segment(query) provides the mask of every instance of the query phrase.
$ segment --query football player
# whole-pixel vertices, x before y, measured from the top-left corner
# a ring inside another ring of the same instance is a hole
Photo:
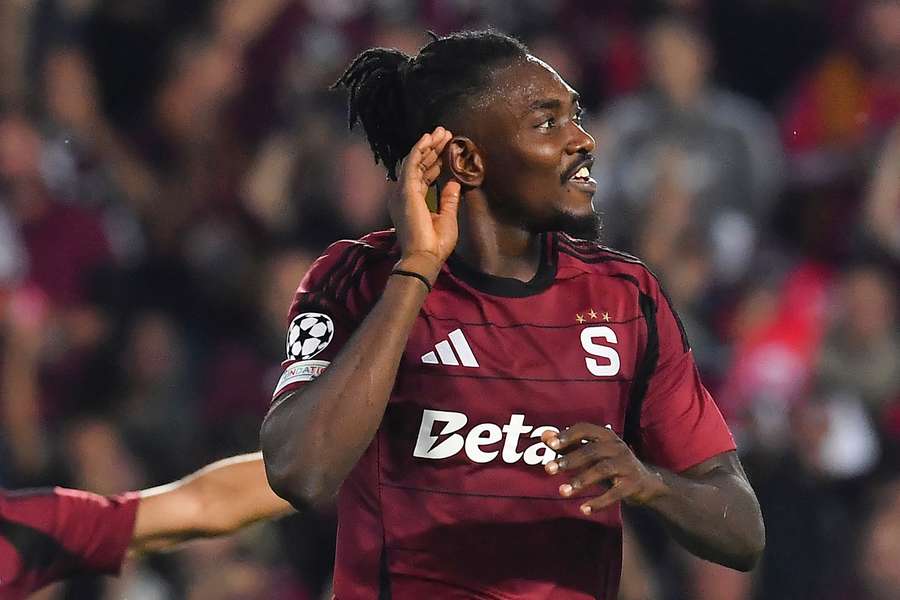
[[[396,229],[333,244],[304,276],[293,302],[284,372],[260,434],[271,488],[296,506],[327,504],[337,495],[339,522],[334,587],[336,600],[383,598],[616,598],[623,550],[620,501],[643,507],[663,522],[677,541],[698,556],[741,570],[751,570],[764,548],[764,529],[758,502],[736,455],[734,439],[698,375],[686,335],[656,279],[638,259],[597,244],[591,171],[594,140],[582,127],[579,95],[553,69],[512,38],[490,31],[437,36],[414,56],[383,48],[368,49],[354,60],[336,85],[349,91],[349,124],[361,122],[374,154],[400,188],[388,207]],[[439,199],[436,213],[425,204],[433,186]]]

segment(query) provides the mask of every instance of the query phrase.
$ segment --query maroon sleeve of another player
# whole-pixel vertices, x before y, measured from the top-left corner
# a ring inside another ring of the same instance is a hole
[[[84,491],[55,488],[54,491],[59,500],[54,536],[61,540],[64,547],[79,555],[84,571],[101,574],[118,574],[133,535],[136,514],[140,499],[138,492],[131,492],[116,496],[101,496]]]
[[[15,593],[24,595],[55,581],[79,574],[116,574],[120,571],[127,549],[132,538],[139,498],[138,494],[132,493],[109,497],[76,490],[55,488],[51,490],[34,490],[0,493],[0,585],[1,597],[11,597]]]
[[[650,293],[656,307],[655,321],[658,344],[658,359],[648,381],[640,418],[642,458],[654,464],[679,473],[719,454],[736,449],[733,437],[714,401],[701,381],[683,330],[667,299],[656,286]]]
[[[273,393],[273,399],[298,388],[317,377],[326,369],[358,325],[356,312],[347,299],[355,278],[361,273],[364,247],[352,242],[342,241],[331,245],[322,256],[315,261],[301,282],[290,308],[286,335],[285,360],[281,363],[284,370]]]

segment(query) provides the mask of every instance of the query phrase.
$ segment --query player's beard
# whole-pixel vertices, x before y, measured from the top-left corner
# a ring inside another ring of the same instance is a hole
[[[558,231],[563,232],[575,238],[584,240],[595,241],[599,240],[602,228],[601,218],[598,214],[592,213],[585,215],[579,215],[563,212],[559,212],[554,218],[541,229],[545,231]]]
[[[601,216],[592,210],[587,214],[579,214],[557,209],[551,215],[539,217],[522,212],[519,206],[512,203],[498,203],[492,206],[493,211],[498,217],[501,222],[513,222],[527,231],[536,234],[548,232],[563,232],[575,238],[592,241],[599,241],[602,229],[602,223]]]

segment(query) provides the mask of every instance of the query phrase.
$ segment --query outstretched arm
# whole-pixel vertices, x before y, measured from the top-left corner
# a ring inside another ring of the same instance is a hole
[[[22,598],[50,583],[80,574],[116,574],[119,570],[127,552],[137,553],[161,550],[190,539],[228,534],[253,522],[283,515],[292,510],[289,504],[275,495],[268,486],[260,452],[230,458],[212,464],[191,475],[173,483],[148,490],[109,497],[82,491],[59,488],[18,491],[0,491],[0,573],[0,598]]]
[[[279,517],[292,511],[292,507],[273,492],[267,483],[261,452],[224,459],[212,464],[191,475],[175,482],[140,492],[140,499],[133,536],[128,549],[133,552],[157,551],[196,537],[211,537],[230,533],[257,521]]]

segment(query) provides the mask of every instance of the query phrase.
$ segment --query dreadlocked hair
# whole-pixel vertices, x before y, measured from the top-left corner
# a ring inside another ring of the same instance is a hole
[[[421,135],[439,125],[444,119],[486,88],[493,68],[527,57],[528,49],[516,39],[493,30],[460,32],[441,37],[429,32],[433,39],[413,57],[395,49],[371,48],[358,55],[331,88],[348,90],[348,119],[350,128],[360,121],[377,162],[384,164],[389,179],[397,181],[397,164],[411,149]]]

